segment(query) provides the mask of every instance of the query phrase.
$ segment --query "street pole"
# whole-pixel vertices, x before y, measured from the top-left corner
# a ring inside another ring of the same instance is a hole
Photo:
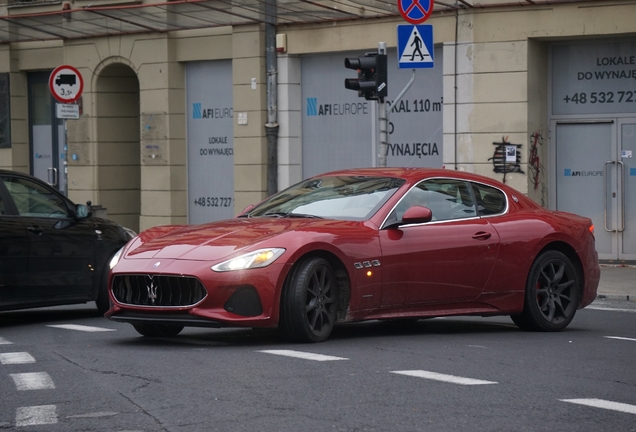
[[[377,167],[387,167],[386,161],[388,145],[388,122],[386,104],[387,104],[384,98],[380,98],[378,101],[378,119],[379,133],[377,163]],[[386,42],[378,42],[378,54],[382,54],[386,55]]]
[[[387,159],[388,147],[390,143],[390,135],[387,128],[390,126],[390,114],[391,106],[387,111],[387,103],[383,98],[378,100],[378,119],[379,137],[378,144],[377,167],[387,167]],[[416,69],[412,69],[412,77],[403,89],[398,95],[391,105],[394,106],[399,102],[414,82],[416,75]],[[378,45],[378,54],[386,54],[386,43],[380,42]]]

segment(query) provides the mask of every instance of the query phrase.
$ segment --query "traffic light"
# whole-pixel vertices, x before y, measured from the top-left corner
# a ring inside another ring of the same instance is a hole
[[[387,95],[387,58],[386,54],[370,53],[366,53],[364,57],[352,58],[345,58],[345,67],[349,69],[354,69],[358,71],[358,79],[353,79],[349,78],[345,79],[345,88],[348,89],[358,91],[358,96],[363,97],[367,100],[378,100],[382,101]]]

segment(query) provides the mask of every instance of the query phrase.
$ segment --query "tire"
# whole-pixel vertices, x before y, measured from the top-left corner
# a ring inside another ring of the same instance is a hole
[[[331,333],[335,324],[337,315],[337,281],[333,270],[329,262],[322,258],[312,257],[302,262],[290,273],[284,287],[281,300],[281,315],[279,327],[284,336],[291,341],[304,343],[325,341]]]
[[[514,323],[523,330],[542,331],[560,331],[566,328],[572,320],[578,307],[581,289],[581,278],[577,270],[567,256],[557,251],[546,251],[539,255],[530,269],[526,285],[524,308],[521,314],[511,316]]]
[[[98,293],[96,300],[96,305],[98,310],[101,315],[104,315],[110,308],[112,304],[111,303],[108,291],[109,265],[110,257],[105,263],[103,273],[100,282]]]
[[[159,324],[135,324],[133,326],[138,333],[146,337],[169,337],[176,336],[183,330],[184,326],[177,325]]]

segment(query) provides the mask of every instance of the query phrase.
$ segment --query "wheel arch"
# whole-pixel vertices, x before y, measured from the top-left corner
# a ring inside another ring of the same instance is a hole
[[[553,241],[544,246],[535,257],[533,261],[544,252],[554,250],[562,253],[571,261],[575,268],[580,279],[578,288],[579,292],[579,299],[582,299],[583,292],[583,288],[585,285],[585,276],[582,263],[575,249],[571,245],[566,242],[556,240],[558,241]]]
[[[320,258],[324,259],[332,266],[338,285],[337,296],[338,294],[337,321],[341,321],[345,319],[349,306],[351,291],[351,278],[342,260],[335,254],[329,251],[322,249],[316,249],[307,252],[297,258],[285,278],[282,290],[286,289],[287,284],[289,280],[294,277],[296,271],[305,260],[313,258]],[[281,308],[281,303],[283,299],[282,291],[279,300],[279,311]]]

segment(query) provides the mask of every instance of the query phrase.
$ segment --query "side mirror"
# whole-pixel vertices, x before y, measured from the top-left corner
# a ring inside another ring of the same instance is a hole
[[[242,214],[246,214],[244,213],[248,212],[254,208],[255,208],[255,205],[253,204],[251,204],[246,207],[245,207],[241,213]]]
[[[402,217],[402,223],[407,224],[424,223],[432,221],[432,212],[429,208],[421,206],[415,205],[406,210]]]
[[[92,216],[92,212],[88,206],[81,204],[77,204],[75,210],[75,215],[77,219],[83,219]]]

